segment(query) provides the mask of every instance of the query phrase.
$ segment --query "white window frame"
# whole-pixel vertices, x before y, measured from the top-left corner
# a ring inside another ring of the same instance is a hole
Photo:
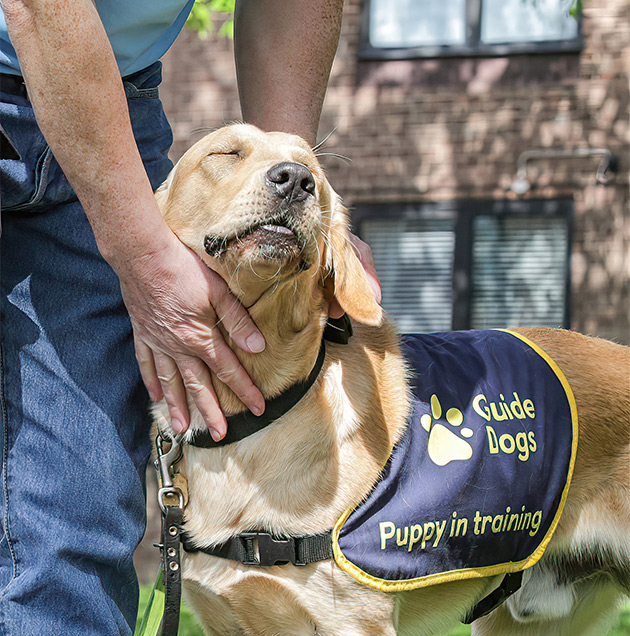
[[[419,58],[500,56],[539,53],[579,52],[583,49],[582,16],[577,17],[578,22],[577,37],[569,39],[528,42],[486,43],[481,40],[481,16],[483,0],[466,0],[466,40],[465,44],[406,47],[393,47],[381,48],[373,46],[370,41],[370,0],[364,0],[363,6],[361,36],[359,50],[359,58],[369,60],[390,60]]]

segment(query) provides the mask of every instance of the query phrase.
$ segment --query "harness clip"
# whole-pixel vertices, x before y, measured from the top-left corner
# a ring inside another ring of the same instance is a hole
[[[244,565],[259,566],[267,566],[282,565],[290,563],[296,566],[305,565],[307,564],[298,558],[295,538],[281,539],[274,538],[271,534],[264,532],[249,532],[238,535],[238,539],[242,540],[247,556],[242,562]]]

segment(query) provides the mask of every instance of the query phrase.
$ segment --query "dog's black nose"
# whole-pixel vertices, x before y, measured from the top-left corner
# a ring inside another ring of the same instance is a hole
[[[283,162],[274,166],[268,170],[266,177],[267,183],[274,193],[283,198],[288,198],[291,202],[296,201],[301,201],[314,194],[315,190],[315,184],[313,176],[309,170],[303,165],[292,162]]]

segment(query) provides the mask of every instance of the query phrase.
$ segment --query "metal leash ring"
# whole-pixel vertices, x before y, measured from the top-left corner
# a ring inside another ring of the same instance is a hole
[[[167,504],[165,503],[164,498],[170,496],[177,496],[179,501],[178,506],[183,509],[184,505],[184,499],[182,491],[178,487],[172,486],[159,488],[157,497],[159,505],[163,513],[166,513],[166,508]]]

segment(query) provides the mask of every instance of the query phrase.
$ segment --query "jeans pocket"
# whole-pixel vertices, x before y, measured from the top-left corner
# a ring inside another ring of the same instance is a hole
[[[158,87],[139,88],[129,81],[125,79],[124,84],[125,94],[128,99],[153,99],[158,98],[159,94]]]
[[[128,106],[135,139],[146,169],[149,179],[154,190],[163,182],[172,168],[172,164],[168,157],[168,153],[173,140],[171,128],[167,120],[160,100],[158,96],[158,87],[148,87],[139,89],[132,84],[134,96],[129,96],[129,90],[125,81],[125,89],[128,95]]]
[[[48,174],[53,156],[49,146],[45,145],[43,150],[33,163],[18,161],[4,162],[18,165],[2,167],[1,174],[4,185],[2,189],[2,209],[7,212],[24,210],[37,205],[43,199],[48,183]]]
[[[0,186],[3,210],[19,210],[27,208],[40,202],[46,190],[49,171],[52,159],[52,154],[38,126],[30,103],[25,99],[2,95],[0,99],[0,116],[3,132],[17,153],[18,158],[8,157],[0,160]]]

